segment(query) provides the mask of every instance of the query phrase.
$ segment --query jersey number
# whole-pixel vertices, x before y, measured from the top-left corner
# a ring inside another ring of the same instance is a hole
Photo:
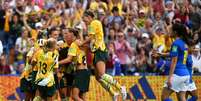
[[[42,71],[42,74],[46,74],[47,70],[47,64],[46,63],[42,63],[40,60],[39,65],[40,63],[40,68],[42,69],[41,73]]]
[[[87,63],[86,58],[86,56],[84,56],[83,58],[82,56],[82,61],[84,65]]]
[[[184,55],[183,64],[186,64],[188,53],[186,49],[184,52]]]

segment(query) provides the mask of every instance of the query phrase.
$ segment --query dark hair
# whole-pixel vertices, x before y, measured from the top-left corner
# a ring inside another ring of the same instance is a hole
[[[68,32],[69,32],[73,33],[76,38],[80,37],[79,36],[79,31],[73,28],[68,28]]]
[[[49,30],[49,35],[53,34],[52,33],[52,32],[57,31],[61,30],[60,29],[59,27],[54,27]]]
[[[54,47],[55,43],[52,42],[54,41],[49,41],[49,39],[46,43],[45,41],[45,44],[44,44],[47,49],[52,49]]]
[[[174,33],[175,34],[183,40],[187,45],[191,45],[192,43],[192,39],[190,35],[190,33],[189,35],[186,27],[184,24],[177,22],[173,24],[172,29]]]
[[[88,10],[84,12],[84,16],[89,16],[93,18],[95,17],[94,13],[92,11]]]
[[[116,10],[118,13],[119,9],[119,8],[115,6],[112,8],[112,12],[113,14]]]

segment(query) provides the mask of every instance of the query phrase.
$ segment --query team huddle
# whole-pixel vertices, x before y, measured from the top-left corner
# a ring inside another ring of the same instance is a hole
[[[88,31],[87,35],[83,35],[79,28],[68,28],[62,29],[63,40],[58,40],[59,35],[57,29],[53,28],[50,30],[48,39],[41,39],[37,40],[26,56],[26,66],[21,76],[21,80],[20,85],[21,91],[25,93],[25,101],[39,101],[43,100],[50,101],[55,101],[60,97],[62,101],[69,101],[70,96],[74,101],[86,101],[86,93],[89,89],[90,75],[90,71],[87,67],[86,55],[88,51],[93,52],[94,56],[93,62],[95,73],[96,78],[103,88],[109,92],[112,97],[113,101],[117,101],[118,96],[121,94],[123,100],[126,100],[127,96],[126,86],[121,86],[117,81],[113,79],[113,77],[105,73],[105,63],[108,57],[107,49],[104,41],[104,37],[102,25],[100,21],[94,19],[94,14],[90,11],[85,11],[83,18],[84,22],[88,25]]]

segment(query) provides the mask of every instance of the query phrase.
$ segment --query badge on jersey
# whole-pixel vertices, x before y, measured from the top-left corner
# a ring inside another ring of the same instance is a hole
[[[91,26],[89,26],[88,29],[88,33],[93,34],[94,34],[95,31],[93,27]]]
[[[177,52],[177,46],[173,46],[172,48],[172,52]]]

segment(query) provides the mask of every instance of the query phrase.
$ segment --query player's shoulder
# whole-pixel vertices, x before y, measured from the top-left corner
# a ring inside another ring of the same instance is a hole
[[[73,48],[78,47],[78,45],[77,41],[75,41],[71,43],[70,48],[75,47]]]
[[[101,25],[101,21],[97,20],[93,20],[91,23],[91,25]]]
[[[55,49],[53,52],[54,54],[59,55],[59,51]]]
[[[176,39],[173,43],[173,45],[175,45],[179,46],[183,44],[183,41],[180,39]]]

